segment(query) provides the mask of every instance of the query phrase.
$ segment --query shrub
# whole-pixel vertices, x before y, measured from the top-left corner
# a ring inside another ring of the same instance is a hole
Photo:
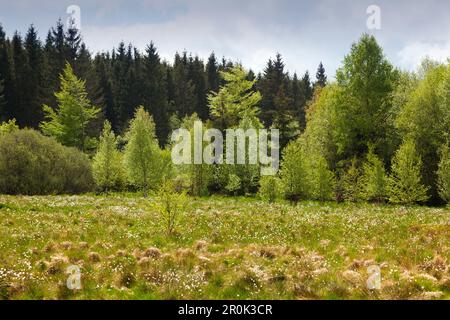
[[[263,176],[260,180],[260,185],[259,194],[262,199],[272,203],[273,202],[280,196],[280,180],[278,177],[274,176]]]
[[[39,133],[33,130],[25,129],[27,130],[15,130],[9,133],[3,135],[0,141],[0,193],[13,194],[24,194],[28,195],[45,194],[77,193],[86,192],[92,190],[93,182],[90,162],[87,156],[77,150],[72,148],[64,147],[51,138],[45,137]]]
[[[165,181],[161,186],[156,194],[155,200],[152,204],[153,208],[160,214],[163,221],[164,226],[168,235],[173,235],[175,231],[176,226],[178,217],[182,212],[185,208],[187,204],[187,198],[185,192],[178,193],[174,188],[173,183],[169,181]]]

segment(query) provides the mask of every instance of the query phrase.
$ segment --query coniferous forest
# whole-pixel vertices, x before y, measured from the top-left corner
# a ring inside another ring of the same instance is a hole
[[[108,51],[90,53],[77,26],[58,21],[45,35],[40,35],[32,24],[24,35],[17,32],[7,37],[6,26],[0,25],[0,299],[371,299],[448,299],[450,295],[449,234],[450,170],[450,63],[425,59],[416,71],[405,71],[390,62],[375,35],[363,34],[348,45],[348,50],[335,74],[328,74],[326,62],[319,59],[317,69],[303,74],[289,73],[281,52],[268,60],[263,70],[252,70],[239,62],[212,53],[206,60],[186,51],[176,52],[172,60],[163,59],[151,38],[144,51],[122,41]],[[173,160],[173,132],[181,127],[194,135],[199,122],[204,129],[279,129],[280,166],[275,175],[261,175],[263,165],[247,162],[252,154],[248,149],[244,164],[218,163],[176,164]]]

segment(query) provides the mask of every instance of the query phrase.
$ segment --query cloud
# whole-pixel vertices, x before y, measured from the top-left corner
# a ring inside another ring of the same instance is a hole
[[[409,70],[415,70],[419,67],[424,58],[429,58],[436,61],[445,62],[450,56],[450,42],[442,43],[413,42],[404,47],[403,49],[398,52],[399,63],[402,68]]]

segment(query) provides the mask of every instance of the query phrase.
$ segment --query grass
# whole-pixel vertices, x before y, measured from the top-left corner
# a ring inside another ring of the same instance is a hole
[[[296,205],[285,203],[269,204],[255,199],[214,197],[202,199],[189,199],[189,205],[179,218],[175,233],[168,236],[158,213],[153,211],[150,200],[127,194],[118,194],[109,196],[69,196],[23,197],[0,196],[0,299],[450,299],[450,210],[442,208],[408,207],[304,202]],[[68,290],[66,269],[71,265],[78,265],[81,269],[82,290]],[[382,290],[368,290],[366,284],[369,275],[367,269],[371,264],[381,267]]]

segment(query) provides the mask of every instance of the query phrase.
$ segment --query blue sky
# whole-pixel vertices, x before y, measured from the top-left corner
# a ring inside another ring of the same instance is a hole
[[[307,70],[313,73],[322,60],[330,77],[339,66],[344,56],[363,32],[374,34],[384,48],[388,58],[399,68],[411,70],[417,67],[423,57],[427,56],[439,60],[446,60],[450,55],[450,1],[446,0],[311,0],[307,1],[293,0],[84,0],[13,0],[0,0],[0,21],[10,36],[16,29],[23,34],[31,23],[36,26],[42,39],[59,18],[66,22],[67,16],[66,10],[69,5],[78,5],[81,10],[81,27],[84,40],[92,52],[110,50],[121,41],[130,42],[142,50],[152,39],[156,44],[162,57],[171,62],[176,51],[186,50],[205,58],[213,51],[218,55],[240,62],[258,72],[262,70],[267,60],[278,52],[282,54],[289,72],[303,73]],[[369,16],[366,12],[369,5],[378,5],[381,10],[381,30],[368,30],[366,23]]]

